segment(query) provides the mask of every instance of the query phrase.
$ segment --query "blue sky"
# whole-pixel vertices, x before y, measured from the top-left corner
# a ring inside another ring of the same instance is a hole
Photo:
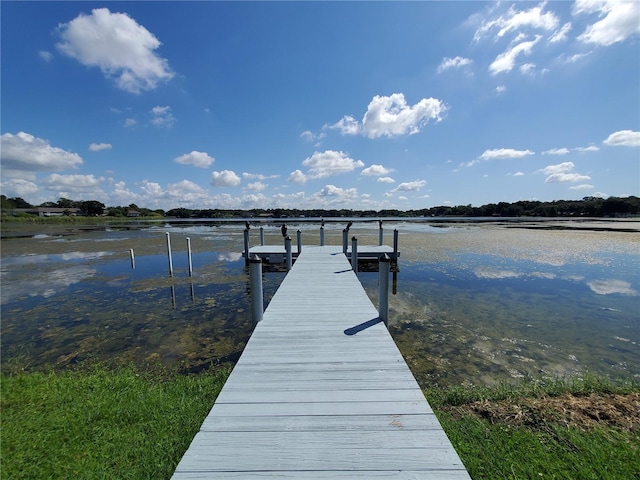
[[[108,206],[136,204],[147,208],[291,208],[415,209],[443,205],[479,205],[500,201],[574,199],[590,196],[640,196],[640,1],[581,0],[565,2],[1,2],[1,188],[3,195],[21,197],[34,204],[66,198],[101,201]]]

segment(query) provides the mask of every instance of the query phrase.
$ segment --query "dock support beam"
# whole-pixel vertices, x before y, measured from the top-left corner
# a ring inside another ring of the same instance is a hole
[[[173,277],[173,271],[172,256],[171,245],[170,236],[169,232],[165,232],[166,234],[167,245],[168,255],[169,273],[170,277]]]
[[[292,252],[291,239],[288,235],[285,239],[286,262],[286,267],[287,271],[291,271],[293,261],[292,260]]]
[[[245,229],[244,232],[244,246],[245,262],[245,266],[249,266],[249,229]]]
[[[347,229],[343,229],[343,252],[346,256],[347,253],[348,245],[348,231]]]
[[[357,237],[353,236],[352,238],[351,261],[353,271],[357,273],[358,271],[358,263],[357,242]]]
[[[393,258],[396,262],[398,258],[398,230],[394,228],[393,237]]]
[[[389,308],[388,304],[389,296],[389,284],[390,258],[386,253],[379,258],[379,317],[388,328],[388,312]]]
[[[321,226],[320,229],[320,246],[324,246],[325,244],[325,235],[324,226]]]
[[[298,255],[300,255],[302,246],[302,235],[300,230],[298,228],[297,233],[297,251]]]
[[[251,298],[252,318],[255,324],[261,321],[263,317],[263,296],[262,273],[262,259],[257,255],[253,254],[249,260],[250,280],[250,292]]]

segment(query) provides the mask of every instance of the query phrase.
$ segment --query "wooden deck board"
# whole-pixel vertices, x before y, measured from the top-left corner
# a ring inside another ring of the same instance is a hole
[[[384,325],[376,322],[378,314],[339,247],[305,247],[274,296],[209,414],[174,473],[174,479],[219,478],[402,478],[470,478]],[[350,336],[344,332],[363,324],[367,327]]]

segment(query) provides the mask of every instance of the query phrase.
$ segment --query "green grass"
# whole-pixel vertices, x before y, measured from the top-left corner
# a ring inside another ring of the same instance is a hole
[[[93,366],[56,373],[34,372],[1,377],[1,445],[2,461],[0,477],[9,479],[56,479],[63,478],[102,479],[107,478],[156,479],[169,478],[214,402],[229,372],[206,373],[196,376],[166,376],[156,373],[142,373],[130,366],[111,370],[105,366]]]
[[[609,429],[597,429],[587,432],[572,428],[564,428],[559,425],[548,425],[544,431],[524,426],[517,427],[491,423],[471,416],[456,420],[450,414],[438,414],[440,421],[468,471],[473,479],[522,479],[545,478],[568,479],[615,479],[626,480],[640,478],[640,456],[638,435]]]
[[[430,404],[434,409],[443,406],[455,406],[480,401],[486,401],[515,400],[521,398],[555,397],[565,393],[581,396],[592,394],[620,394],[635,393],[640,391],[640,383],[633,380],[625,380],[613,381],[605,377],[587,373],[579,377],[561,378],[526,378],[517,384],[504,382],[494,386],[448,386],[425,389],[425,394]]]
[[[429,389],[425,393],[440,422],[472,478],[476,480],[485,479],[640,479],[640,434],[637,429],[621,428],[606,421],[591,422],[597,426],[591,427],[567,421],[567,412],[575,414],[573,401],[580,404],[588,421],[590,413],[596,414],[602,411],[602,404],[589,413],[590,402],[607,404],[613,395],[638,395],[640,386],[636,381],[613,383],[606,379],[588,375],[582,378],[563,380],[528,380],[518,385],[503,384],[496,387],[456,387]],[[542,413],[530,406],[541,400],[555,397],[568,400],[559,411]],[[523,419],[513,419],[513,412],[519,409],[527,416]],[[627,413],[638,418],[640,411]],[[499,413],[501,409],[506,413],[501,421]],[[490,410],[494,414],[482,416]]]
[[[213,404],[228,375],[228,370],[204,372],[198,375],[187,376],[158,371],[142,371],[130,366],[111,368],[106,365],[92,365],[58,372],[17,372],[1,376],[1,478],[163,479],[169,478]],[[588,376],[580,379],[560,380],[529,380],[517,386],[504,384],[497,387],[458,387],[430,389],[424,392],[473,479],[640,479],[640,440],[638,430],[618,428],[606,422],[598,423],[595,428],[582,428],[569,425],[554,417],[533,417],[534,421],[519,424],[471,414],[470,405],[491,403],[505,409],[539,399],[575,395],[574,399],[607,398],[613,394],[639,394],[640,386],[637,382],[612,383],[605,379]]]

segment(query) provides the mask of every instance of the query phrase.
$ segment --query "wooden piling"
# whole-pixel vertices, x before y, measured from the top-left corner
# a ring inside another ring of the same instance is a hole
[[[386,253],[380,257],[379,262],[379,307],[378,305],[379,316],[386,326],[388,326],[389,296],[389,284],[390,258]]]
[[[357,242],[357,237],[353,235],[352,239],[351,260],[352,267],[353,271],[357,273],[358,271],[358,263]]]
[[[287,271],[290,271],[292,267],[293,263],[292,256],[292,252],[291,239],[288,235],[285,239],[286,264],[286,266]]]
[[[186,238],[187,242],[187,247],[188,265],[188,269],[189,277],[192,277],[193,273],[192,260],[191,241],[189,237]]]
[[[173,276],[173,271],[172,256],[171,245],[170,236],[169,232],[164,232],[166,233],[167,247],[168,257],[169,269],[169,273],[172,278]]]

